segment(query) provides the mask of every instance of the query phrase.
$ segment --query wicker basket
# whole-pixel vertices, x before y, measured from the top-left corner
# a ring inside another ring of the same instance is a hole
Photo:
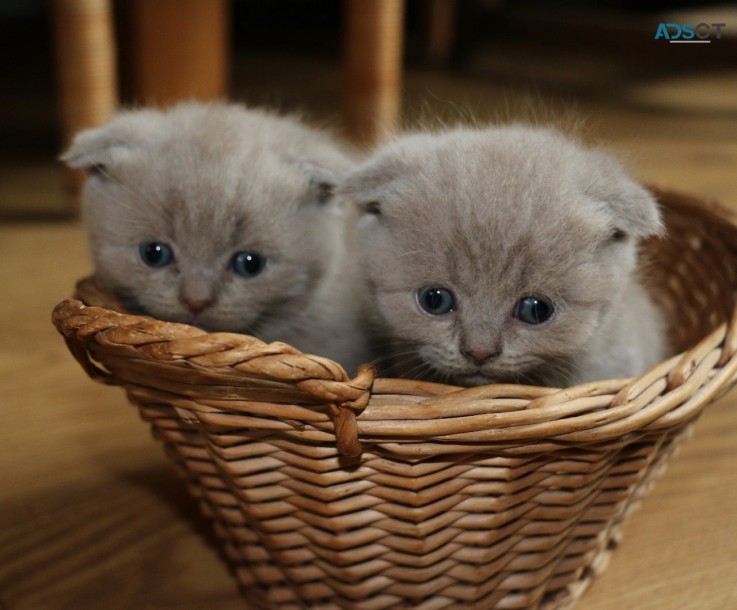
[[[705,406],[737,381],[737,314],[737,223],[729,212],[687,197],[659,191],[669,229],[668,239],[647,245],[655,295],[672,324],[672,339],[682,352],[638,378],[601,381],[561,390],[517,385],[493,385],[468,389],[409,380],[375,379],[371,367],[363,367],[354,379],[328,359],[305,355],[283,343],[266,344],[247,335],[207,333],[194,328],[65,301],[54,310],[53,321],[90,377],[123,387],[166,450],[214,526],[249,601],[258,608],[434,609],[449,608],[563,608],[574,602],[617,544],[622,522]],[[115,303],[83,284],[86,301],[116,307]]]

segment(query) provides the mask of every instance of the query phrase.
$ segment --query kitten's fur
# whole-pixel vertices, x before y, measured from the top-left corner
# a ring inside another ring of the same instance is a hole
[[[350,369],[367,360],[354,287],[355,271],[347,252],[356,213],[332,194],[333,185],[355,163],[326,133],[304,126],[294,119],[236,105],[188,103],[166,111],[144,110],[121,112],[105,126],[80,133],[63,159],[72,167],[86,169],[89,175],[83,196],[97,283],[119,295],[133,310],[166,320],[196,324],[209,330],[248,332],[266,341],[285,341],[304,351],[334,358]],[[268,260],[262,274],[251,278],[239,277],[228,267],[235,253],[243,251],[256,252]],[[142,262],[139,245],[161,241],[174,249],[174,263],[162,268],[152,268]],[[184,303],[211,302],[201,313]]]
[[[371,286],[379,326],[393,343],[391,354],[396,364],[384,371],[468,385],[502,382],[519,382],[562,386],[584,381],[640,374],[665,357],[665,335],[661,317],[637,279],[637,242],[664,229],[653,196],[629,177],[618,162],[605,153],[585,149],[557,132],[524,126],[509,126],[485,129],[457,129],[438,134],[411,134],[391,142],[348,176],[337,192],[351,199],[365,212],[359,223],[359,254]],[[532,295],[547,297],[556,304],[555,315],[546,323],[532,327],[512,316],[517,300]],[[444,287],[456,295],[456,310],[439,317],[427,314],[418,305],[416,291],[425,286]],[[501,354],[479,365],[462,354],[462,350]]]

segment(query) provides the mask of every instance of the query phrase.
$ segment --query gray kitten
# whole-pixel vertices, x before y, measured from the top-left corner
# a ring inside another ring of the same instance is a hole
[[[333,196],[333,184],[355,164],[325,133],[302,125],[297,120],[236,105],[188,103],[166,111],[144,110],[121,112],[103,127],[80,133],[63,158],[72,168],[84,168],[89,176],[84,191],[85,210],[97,283],[118,295],[132,311],[171,321],[190,323],[209,330],[247,332],[267,341],[285,341],[304,351],[334,358],[350,369],[367,360],[354,291],[355,272],[347,248],[355,222],[355,211]]]
[[[617,161],[605,153],[587,150],[553,130],[510,125],[483,130],[459,129],[439,134],[406,135],[387,145],[345,179],[337,193],[353,200],[365,212],[359,223],[359,251],[371,288],[378,325],[393,344],[389,352],[396,364],[385,371],[466,385],[516,382],[563,386],[591,380],[636,375],[663,359],[666,351],[664,323],[637,277],[637,242],[662,232],[663,224],[655,201],[648,191],[631,179]]]

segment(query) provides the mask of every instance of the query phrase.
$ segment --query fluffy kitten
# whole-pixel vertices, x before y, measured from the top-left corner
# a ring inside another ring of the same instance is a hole
[[[88,177],[84,192],[85,210],[97,283],[120,296],[131,310],[166,320],[194,324],[209,330],[248,332],[266,341],[285,341],[304,351],[331,357],[351,369],[367,359],[354,292],[355,271],[347,251],[356,212],[333,196],[333,185],[355,162],[324,133],[305,126],[293,119],[236,105],[188,103],[163,111],[147,109],[120,113],[105,126],[80,133],[63,158],[71,167],[86,169]]]
[[[601,152],[587,150],[557,132],[523,125],[479,130],[459,129],[437,134],[406,135],[387,145],[345,179],[337,193],[353,200],[365,212],[359,223],[359,251],[382,332],[392,341],[395,367],[385,371],[467,385],[516,382],[562,386],[584,381],[640,374],[665,357],[665,334],[660,315],[636,277],[638,241],[663,231],[657,204],[647,190],[633,181],[615,159]]]

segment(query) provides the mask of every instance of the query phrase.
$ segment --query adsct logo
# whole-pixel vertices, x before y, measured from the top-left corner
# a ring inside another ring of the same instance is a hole
[[[722,30],[726,27],[726,23],[700,23],[695,25],[690,23],[683,24],[669,23],[660,23],[655,34],[655,39],[666,39],[670,43],[711,43],[712,35],[717,39],[721,39]]]

